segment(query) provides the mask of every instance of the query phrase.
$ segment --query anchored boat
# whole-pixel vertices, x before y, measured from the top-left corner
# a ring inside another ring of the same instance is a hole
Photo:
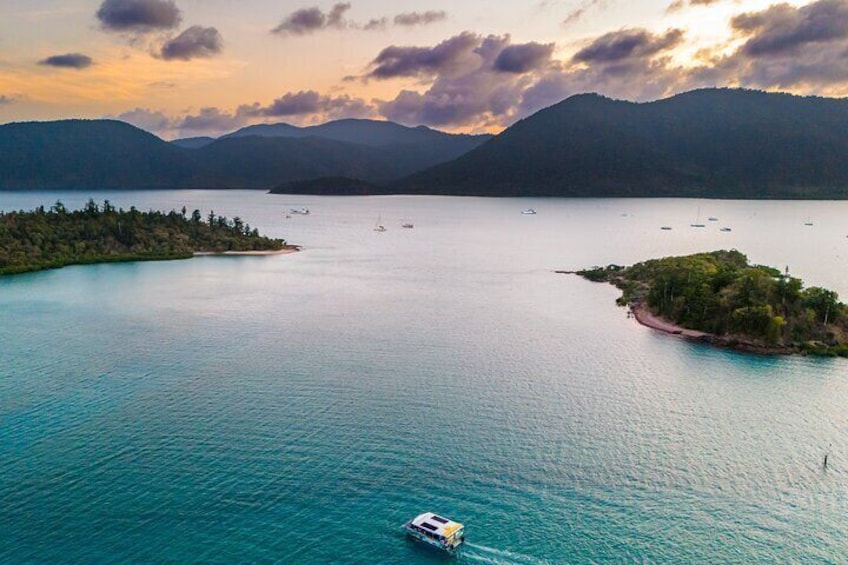
[[[452,551],[461,545],[465,540],[464,525],[430,512],[426,512],[414,518],[405,524],[404,528],[411,537],[443,550]]]

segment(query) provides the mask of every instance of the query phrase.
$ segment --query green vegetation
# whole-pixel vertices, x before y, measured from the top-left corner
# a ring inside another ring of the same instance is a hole
[[[117,209],[107,201],[101,206],[90,200],[82,210],[68,211],[60,201],[47,210],[42,206],[33,211],[0,212],[0,274],[20,273],[80,264],[145,260],[181,259],[190,257],[196,252],[263,251],[279,250],[285,247],[285,241],[262,236],[239,218],[228,219],[211,212],[204,218],[197,209],[188,217],[185,209],[164,213],[155,211],[141,212],[132,206],[128,211]]]
[[[818,287],[804,288],[802,281],[770,267],[749,264],[746,255],[734,250],[726,250],[680,257],[671,257],[647,261],[628,267],[613,265],[580,271],[579,275],[593,281],[612,283],[623,291],[619,304],[644,305],[654,313],[684,328],[698,330],[719,337],[722,345],[754,344],[813,354],[848,356],[848,308],[838,300],[837,292]]]

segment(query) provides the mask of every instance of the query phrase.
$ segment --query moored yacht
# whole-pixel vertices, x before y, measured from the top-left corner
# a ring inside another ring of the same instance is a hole
[[[525,215],[535,215],[537,212],[532,208],[523,209],[521,213]]]
[[[430,512],[426,512],[414,518],[405,524],[404,528],[411,537],[443,550],[452,551],[461,545],[465,540],[464,525]]]

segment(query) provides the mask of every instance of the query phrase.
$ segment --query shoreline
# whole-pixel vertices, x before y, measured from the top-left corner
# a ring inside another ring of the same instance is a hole
[[[209,256],[263,256],[284,255],[294,253],[301,251],[300,246],[292,246],[277,250],[249,251],[223,251],[219,252],[213,251],[203,251],[193,252],[192,256],[196,257]]]
[[[641,302],[631,304],[628,311],[636,321],[642,326],[676,337],[690,341],[706,344],[719,348],[748,353],[753,353],[765,355],[789,355],[799,353],[797,347],[787,346],[776,346],[730,337],[720,336],[679,326],[654,314]]]

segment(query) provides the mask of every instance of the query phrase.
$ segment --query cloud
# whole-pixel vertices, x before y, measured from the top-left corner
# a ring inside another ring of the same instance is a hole
[[[217,134],[230,131],[239,128],[248,123],[248,117],[238,113],[232,114],[215,107],[203,107],[197,114],[185,116],[175,124],[175,128],[182,132],[188,132],[194,134],[202,133]]]
[[[57,55],[51,56],[39,61],[39,65],[49,66],[61,68],[67,68],[80,70],[90,67],[93,63],[93,61],[89,56],[78,53],[68,53],[70,54]]]
[[[578,51],[573,57],[573,61],[584,63],[604,63],[618,61],[630,58],[640,58],[649,57],[661,51],[672,49],[678,45],[683,40],[683,31],[678,29],[672,29],[659,36],[643,29],[626,29],[605,34],[592,41],[589,45]]]
[[[583,18],[590,10],[595,8],[604,9],[608,6],[610,0],[585,0],[580,6],[572,10],[565,18],[562,23],[565,27],[575,23]]]
[[[169,30],[177,28],[181,21],[181,12],[173,0],[104,0],[96,14],[103,28],[110,31],[142,33],[160,30]]]
[[[194,58],[203,57],[210,57],[220,53],[223,48],[223,38],[216,28],[212,27],[205,28],[200,26],[191,26],[176,37],[165,42],[161,49],[161,58],[167,60],[180,60],[187,61]]]
[[[161,111],[156,111],[144,108],[136,108],[115,116],[106,116],[108,117],[129,123],[150,132],[161,132],[174,128],[175,122],[169,118]]]
[[[723,0],[676,0],[667,7],[666,12],[669,13],[680,11],[689,6],[707,6],[715,4]]]
[[[683,31],[673,30],[657,33],[642,29],[627,29],[593,38],[566,61],[553,60],[556,45],[535,43],[512,44],[510,36],[481,36],[466,32],[431,47],[388,47],[371,62],[370,78],[414,77],[426,85],[420,90],[405,89],[392,99],[377,101],[379,112],[388,119],[411,125],[425,124],[440,127],[482,130],[508,126],[521,118],[579,92],[596,91],[612,96],[634,99],[653,99],[672,92],[689,79],[688,70],[674,65],[670,54],[684,39]],[[691,77],[705,82],[707,77]]]
[[[444,11],[427,11],[425,12],[410,12],[398,14],[394,18],[394,24],[398,26],[406,26],[408,27],[420,25],[426,25],[437,22],[443,21],[447,19],[447,13]]]
[[[341,29],[348,26],[344,15],[351,7],[351,3],[336,3],[327,14],[317,7],[296,10],[284,19],[278,26],[273,29],[271,33],[282,35],[305,35],[329,28]]]
[[[494,69],[498,71],[510,73],[521,74],[534,70],[543,66],[549,62],[554,50],[554,44],[541,44],[534,42],[523,44],[506,46],[498,55],[494,62]]]
[[[375,115],[375,108],[360,98],[356,98],[345,95],[337,96],[325,95],[313,90],[290,92],[276,99],[266,107],[257,103],[241,106],[237,109],[236,114],[245,117],[254,118],[283,117],[317,115],[325,116],[328,120],[343,117],[366,117]]]
[[[387,18],[384,17],[380,18],[375,18],[370,20],[362,26],[362,29],[366,31],[379,30],[385,29],[387,25]]]
[[[731,22],[732,29],[740,35],[750,37],[742,48],[745,53],[752,56],[766,56],[791,52],[806,45],[827,43],[848,38],[848,3],[844,0],[820,0],[797,9],[787,4],[775,5],[761,12],[745,13],[734,17]]]
[[[407,90],[401,91],[393,100],[378,101],[378,107],[382,115],[391,120],[411,125],[426,124],[438,126],[458,126],[485,127],[512,122],[515,117],[515,111],[522,92],[533,80],[533,74],[503,73],[495,70],[495,62],[510,43],[509,35],[481,37],[467,32],[441,43],[434,48],[408,52],[412,56],[402,59],[411,63],[400,67],[405,70],[419,69],[419,72],[436,73],[432,83],[424,93]],[[413,63],[423,61],[428,64],[416,67]],[[463,61],[461,66],[453,65],[452,61]],[[433,57],[434,52],[441,53],[441,57]],[[443,55],[450,52],[450,58]]]
[[[480,42],[479,36],[470,32],[463,33],[443,41],[433,47],[413,47],[391,46],[384,48],[370,64],[371,70],[365,78],[388,79],[399,77],[411,77],[443,73],[462,65],[464,59],[468,59],[474,49]]]

